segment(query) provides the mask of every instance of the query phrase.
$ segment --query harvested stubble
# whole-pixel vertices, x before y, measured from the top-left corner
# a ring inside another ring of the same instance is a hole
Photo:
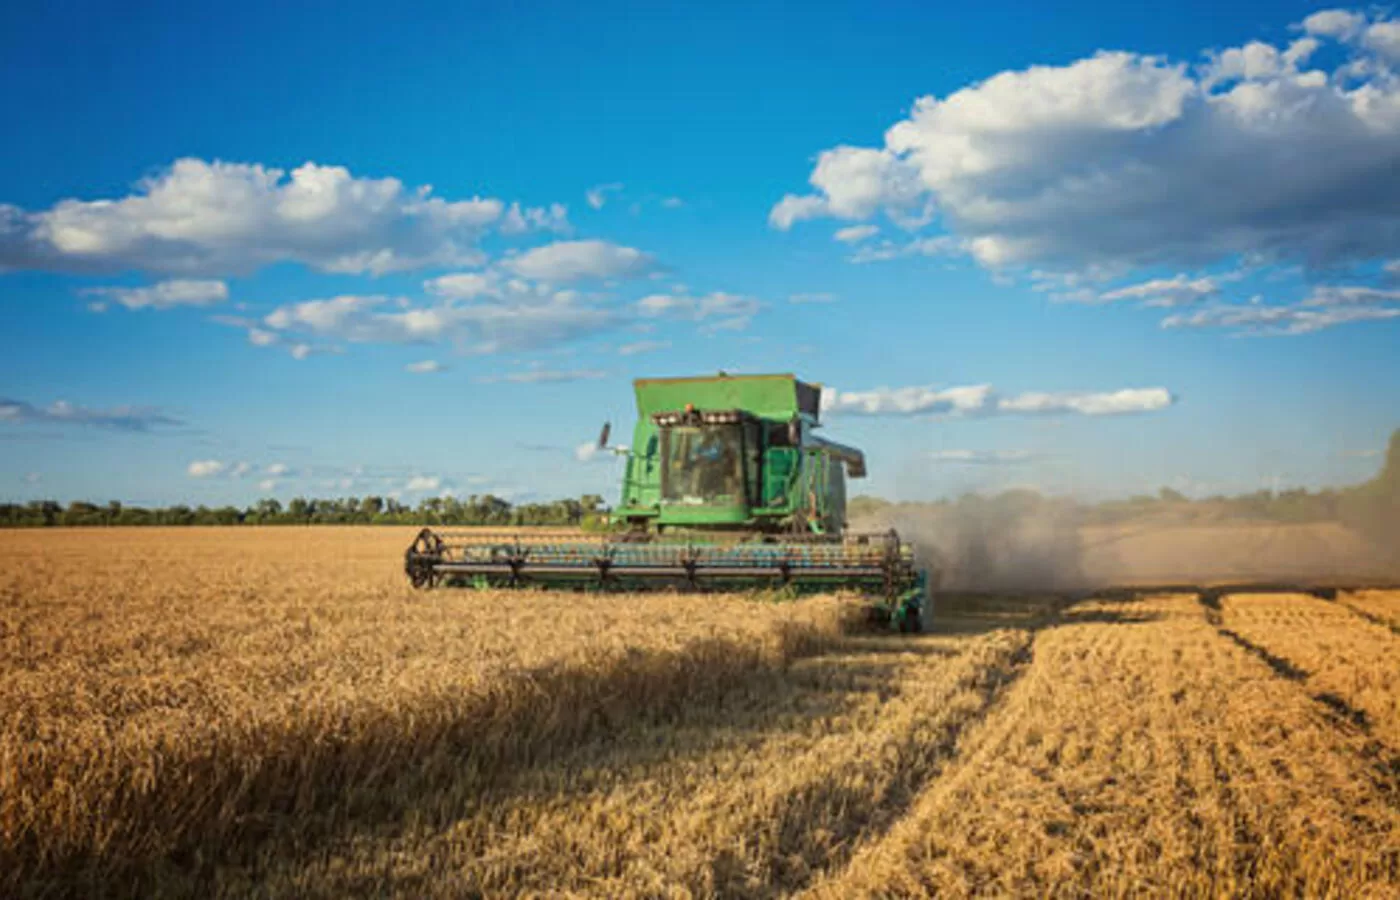
[[[1272,660],[1275,666],[1301,680],[1309,691],[1344,715],[1363,723],[1394,757],[1400,758],[1400,638],[1385,625],[1366,620],[1344,605],[1302,595],[1259,594],[1226,596],[1223,603],[1223,625]]]
[[[608,725],[640,716],[664,719],[722,693],[735,681],[787,665],[841,632],[841,604],[828,597],[779,606],[732,597],[629,596],[410,592],[394,564],[409,536],[400,530],[267,528],[0,533],[0,892],[152,893],[201,884],[212,861],[261,856],[274,838],[313,836],[395,804],[394,792],[408,774],[420,784],[444,783],[466,792],[513,767],[539,762]]]
[[[692,706],[675,722],[641,724],[618,739],[587,743],[553,765],[520,771],[479,794],[453,789],[421,800],[410,815],[376,829],[360,827],[320,854],[298,854],[303,861],[271,869],[223,873],[219,883],[234,892],[255,887],[286,896],[514,896],[556,892],[597,896],[773,896],[792,891],[844,863],[855,846],[892,825],[922,785],[953,757],[963,727],[979,718],[1017,669],[1041,604],[1022,604],[979,633],[911,639],[851,635],[818,656],[797,661],[783,675],[751,681],[707,706]]]
[[[1337,598],[1340,602],[1374,622],[1386,625],[1396,632],[1400,634],[1400,591],[1381,591],[1369,590],[1342,594]]]
[[[818,896],[1291,896],[1390,897],[1400,890],[1400,816],[1393,779],[1369,758],[1361,736],[1328,715],[1299,684],[1279,677],[1258,657],[1216,632],[1192,595],[1135,602],[1082,604],[1066,612],[1061,625],[1038,634],[1029,670],[966,740],[956,762],[926,789],[908,814],[885,838],[859,853],[845,872],[817,886]]]

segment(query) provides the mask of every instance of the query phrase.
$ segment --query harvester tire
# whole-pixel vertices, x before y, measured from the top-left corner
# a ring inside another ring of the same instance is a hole
[[[917,609],[907,610],[901,618],[899,629],[902,633],[908,633],[917,634],[923,632],[923,623],[921,610]]]

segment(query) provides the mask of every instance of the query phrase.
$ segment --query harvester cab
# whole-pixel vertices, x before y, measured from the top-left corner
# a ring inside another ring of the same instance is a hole
[[[845,479],[866,476],[862,451],[820,437],[820,387],[789,375],[720,375],[708,377],[639,379],[635,383],[637,418],[631,447],[608,447],[611,426],[604,425],[598,447],[626,457],[619,504],[612,512],[609,532],[597,533],[520,530],[509,534],[423,529],[406,554],[406,570],[415,587],[430,587],[441,583],[501,586],[667,587],[741,589],[770,585],[805,590],[853,589],[874,596],[873,615],[903,630],[921,630],[928,576],[915,567],[911,548],[894,533],[850,533],[845,523]]]
[[[621,502],[613,517],[635,532],[697,529],[799,534],[840,534],[845,524],[845,478],[866,475],[862,452],[818,437],[820,388],[787,375],[721,376],[698,378],[640,379],[635,383],[638,417],[624,478]]]

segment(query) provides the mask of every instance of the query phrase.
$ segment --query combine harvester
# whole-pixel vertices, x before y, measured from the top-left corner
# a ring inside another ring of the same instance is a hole
[[[865,477],[863,452],[819,437],[820,387],[789,375],[730,376],[722,373],[714,377],[640,379],[635,382],[638,416],[632,447],[608,447],[609,426],[605,425],[598,446],[627,457],[619,504],[612,514],[609,533],[422,529],[406,554],[406,571],[415,588],[447,584],[486,587],[518,586],[743,590],[771,586],[809,592],[852,588],[876,598],[871,611],[877,619],[903,631],[921,631],[928,577],[915,566],[912,550],[895,532],[853,533],[845,532],[845,477]]]

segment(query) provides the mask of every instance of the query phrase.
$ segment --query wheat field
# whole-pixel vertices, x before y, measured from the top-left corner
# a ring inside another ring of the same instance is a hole
[[[938,598],[930,635],[873,634],[856,624],[856,598],[820,597],[778,603],[767,597],[456,591],[412,592],[399,569],[411,532],[393,528],[250,528],[0,531],[0,896],[542,896],[652,897],[899,896],[1393,896],[1400,891],[1400,752],[1398,594],[1228,596],[1213,606],[1188,593],[1113,600],[1034,595]]]

